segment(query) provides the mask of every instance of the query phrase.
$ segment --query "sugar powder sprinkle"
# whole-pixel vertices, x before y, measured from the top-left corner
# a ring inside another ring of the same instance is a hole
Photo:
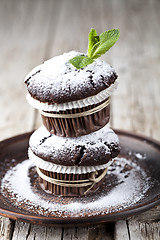
[[[68,198],[61,198],[65,200],[65,201],[52,201],[49,194],[48,201],[42,197],[33,190],[29,175],[30,169],[34,167],[31,160],[26,160],[7,171],[7,172],[3,179],[2,178],[1,192],[4,198],[9,198],[15,206],[21,209],[25,208],[27,211],[46,216],[50,215],[67,217],[68,213],[69,213],[71,217],[82,217],[86,215],[91,216],[113,212],[119,211],[119,210],[134,206],[137,202],[144,198],[146,193],[149,188],[149,179],[143,169],[134,162],[128,159],[121,157],[117,157],[114,162],[109,168],[108,173],[105,179],[109,178],[111,180],[107,183],[110,190],[106,193],[103,191],[96,195],[96,197],[90,197],[91,201],[89,202],[87,197],[76,198],[72,198],[67,201],[66,200]],[[116,178],[117,183],[114,187],[111,179],[115,179]],[[61,197],[55,197],[60,199]]]

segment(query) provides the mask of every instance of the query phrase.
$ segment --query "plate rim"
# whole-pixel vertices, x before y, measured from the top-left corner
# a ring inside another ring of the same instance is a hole
[[[135,208],[135,206],[125,209],[111,213],[101,215],[101,214],[93,216],[85,217],[66,217],[68,218],[50,216],[34,215],[31,213],[26,214],[6,209],[6,208],[0,206],[0,215],[6,217],[10,218],[14,220],[19,220],[36,224],[46,225],[57,226],[61,226],[65,227],[72,226],[82,226],[85,224],[89,225],[93,225],[103,223],[114,221],[135,215],[151,209],[151,208],[160,204],[160,193],[155,197],[149,201],[144,204],[138,204]],[[138,139],[142,141],[144,141],[159,149],[160,151],[160,142],[150,137],[145,136],[140,134],[136,134],[132,132],[122,130],[113,128],[113,131],[117,134],[121,136],[125,136]],[[28,139],[33,132],[34,131],[29,131],[31,132],[27,132],[17,135],[11,137],[0,141],[0,146],[1,146],[12,143],[14,141],[18,141],[25,140],[27,137]],[[1,192],[0,195],[1,197]]]

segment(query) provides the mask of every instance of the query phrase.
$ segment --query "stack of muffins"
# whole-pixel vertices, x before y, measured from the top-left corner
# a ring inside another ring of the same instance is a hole
[[[33,160],[36,166],[40,184],[45,191],[52,194],[64,196],[75,196],[86,195],[94,192],[100,187],[104,180],[108,167],[119,152],[119,141],[117,135],[106,125],[109,121],[110,113],[110,99],[113,92],[117,86],[117,76],[114,69],[102,60],[97,59],[91,64],[81,69],[77,69],[68,61],[72,58],[81,54],[77,52],[72,51],[53,58],[45,62],[32,70],[25,80],[28,91],[27,100],[32,106],[40,111],[44,125],[34,132],[30,138],[29,145],[29,158]]]

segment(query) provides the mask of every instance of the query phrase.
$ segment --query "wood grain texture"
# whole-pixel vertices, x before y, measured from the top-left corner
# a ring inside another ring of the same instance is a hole
[[[58,4],[55,0],[53,7],[53,1],[49,1],[46,5],[44,1],[17,1],[19,0],[11,1],[6,1],[4,0],[0,2],[0,21],[4,23],[0,30],[0,45],[4,47],[1,48],[0,69],[0,80],[1,86],[0,90],[1,102],[0,109],[1,113],[0,122],[0,133],[1,131],[0,140],[23,132],[30,131],[34,128],[35,110],[30,107],[26,101],[25,97],[26,93],[25,87],[23,81],[24,78],[33,67],[44,61],[47,47],[48,45],[48,34],[50,23],[52,27],[56,27],[54,23],[54,17],[57,18],[59,5],[52,16],[54,6]],[[1,231],[0,236],[4,239],[10,239],[10,234],[12,231],[13,226],[8,219],[2,218],[1,223]],[[19,235],[23,240],[23,222],[21,227],[15,227],[15,231],[19,231]]]
[[[57,240],[61,240],[62,238],[63,233],[63,229],[61,228],[46,227],[46,226],[33,225],[26,223],[22,223],[24,222],[17,221],[15,225],[15,230],[13,234],[12,240],[49,240],[55,239]]]
[[[10,1],[1,0],[0,3],[0,44],[1,48],[0,65],[0,95],[1,99],[0,110],[1,114],[0,121],[0,140],[39,127],[42,123],[38,113],[29,106],[25,99],[26,90],[23,81],[24,77],[33,67],[54,56],[73,49],[84,52],[87,50],[87,36],[91,27],[96,28],[97,32],[99,33],[109,28],[120,27],[121,35],[119,42],[102,58],[114,66],[119,76],[119,86],[117,91],[112,99],[112,107],[111,126],[117,128],[143,134],[154,138],[160,141],[160,109],[159,105],[160,101],[160,50],[159,46],[160,32],[159,24],[160,20],[160,1],[156,0],[97,0],[57,0],[49,0],[45,1],[41,0],[30,0],[22,1],[18,0]],[[99,225],[94,227],[72,228],[67,229],[46,227],[27,224],[29,223],[15,222],[5,218],[0,218],[0,239],[5,240],[17,240],[24,239],[29,240],[48,239],[63,240],[80,239],[89,240],[122,239],[126,240],[143,239],[152,239],[157,240],[160,238],[159,231],[159,225],[160,217],[159,206],[147,212],[126,220],[120,221],[114,224]]]
[[[134,239],[151,240],[156,240],[160,239],[160,224],[159,222],[151,223],[142,222],[131,220],[133,221],[129,221],[128,225],[129,225],[130,238],[131,240]]]
[[[12,235],[14,227],[14,221],[4,217],[0,217],[0,239],[3,240],[7,240],[12,239]]]
[[[121,1],[113,0],[117,10],[116,12],[118,15],[122,38],[119,49],[120,49],[119,54],[113,49],[112,57],[113,57],[114,65],[118,64],[119,76],[120,84],[113,100],[113,127],[115,127],[147,135],[160,140],[160,128],[158,119],[160,115],[159,103],[160,99],[159,95],[160,93],[159,69],[157,64],[160,58],[160,49],[159,51],[157,40],[155,40],[155,33],[160,36],[160,31],[157,25],[159,18],[154,7],[154,12],[153,10],[153,2],[157,1],[141,1],[141,4],[137,1],[123,1],[123,5]],[[160,9],[160,5],[157,6],[157,9]],[[154,112],[152,108],[156,109]]]
[[[22,132],[31,130],[34,120],[34,111],[27,103],[25,98],[26,92],[24,85],[23,80],[26,75],[37,63],[41,63],[44,59],[47,42],[48,32],[48,27],[51,14],[47,14],[51,8],[52,1],[48,1],[47,5],[42,1],[13,1],[6,1],[1,1],[0,14],[0,21],[4,23],[0,33],[0,45],[4,47],[1,49],[0,68],[0,79],[1,85],[0,92],[2,104],[0,106],[0,111],[2,113],[0,120],[0,128],[1,134],[0,138],[8,137]]]
[[[114,236],[115,238],[113,239],[117,240],[121,239],[126,240],[130,240],[130,238],[128,228],[127,221],[125,220],[121,220],[115,223],[115,232]]]
[[[159,222],[160,220],[160,206],[157,206],[148,211],[137,215],[137,216],[132,217],[131,219],[134,219],[132,220],[136,219],[138,221],[151,223],[149,222]]]
[[[114,63],[114,65],[119,64],[120,76],[120,82],[119,87],[112,102],[113,127],[128,130],[155,138],[160,141],[160,129],[159,122],[160,110],[159,106],[160,98],[160,92],[159,69],[157,64],[160,58],[160,52],[158,48],[157,37],[155,40],[155,31],[160,37],[160,30],[158,29],[159,13],[154,8],[160,9],[158,1],[134,1],[125,1],[121,2],[116,0],[113,2],[117,9],[116,13],[118,14],[121,33],[124,42],[120,49],[119,53],[117,58],[115,48],[112,55]],[[159,239],[159,231],[158,233],[159,221],[155,224],[153,219],[160,220],[159,208],[155,208],[145,213],[141,214],[136,217],[132,218],[127,221],[128,231],[128,239]],[[126,223],[118,222],[115,226],[115,233],[120,232],[123,236],[124,230],[121,232],[121,227],[125,227]],[[130,33],[124,35],[123,32]],[[124,62],[120,60],[125,58]],[[132,32],[130,30],[132,26]]]

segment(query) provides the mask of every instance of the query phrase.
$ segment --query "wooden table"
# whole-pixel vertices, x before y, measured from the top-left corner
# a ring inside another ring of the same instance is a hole
[[[118,43],[102,58],[115,67],[119,77],[119,87],[112,99],[111,110],[111,119],[110,126],[116,128],[125,130],[141,134],[160,140],[160,46],[160,0],[154,0],[78,0],[28,0],[24,1],[16,0],[0,0],[0,96],[1,100],[0,109],[0,140],[25,132],[33,130],[42,124],[39,115],[26,101],[25,97],[26,93],[26,88],[23,82],[24,77],[33,67],[54,56],[73,49],[83,52],[87,51],[87,39],[88,33],[91,27],[95,28],[98,33],[111,28],[120,28],[121,36]],[[2,217],[0,219],[0,240],[33,240],[37,240],[41,239],[48,240],[67,240],[72,239],[85,240],[119,240],[152,239],[156,240],[160,239],[160,207],[155,207],[154,209],[134,217],[116,222],[90,227],[71,228],[67,229],[33,225],[19,221],[15,221]]]

